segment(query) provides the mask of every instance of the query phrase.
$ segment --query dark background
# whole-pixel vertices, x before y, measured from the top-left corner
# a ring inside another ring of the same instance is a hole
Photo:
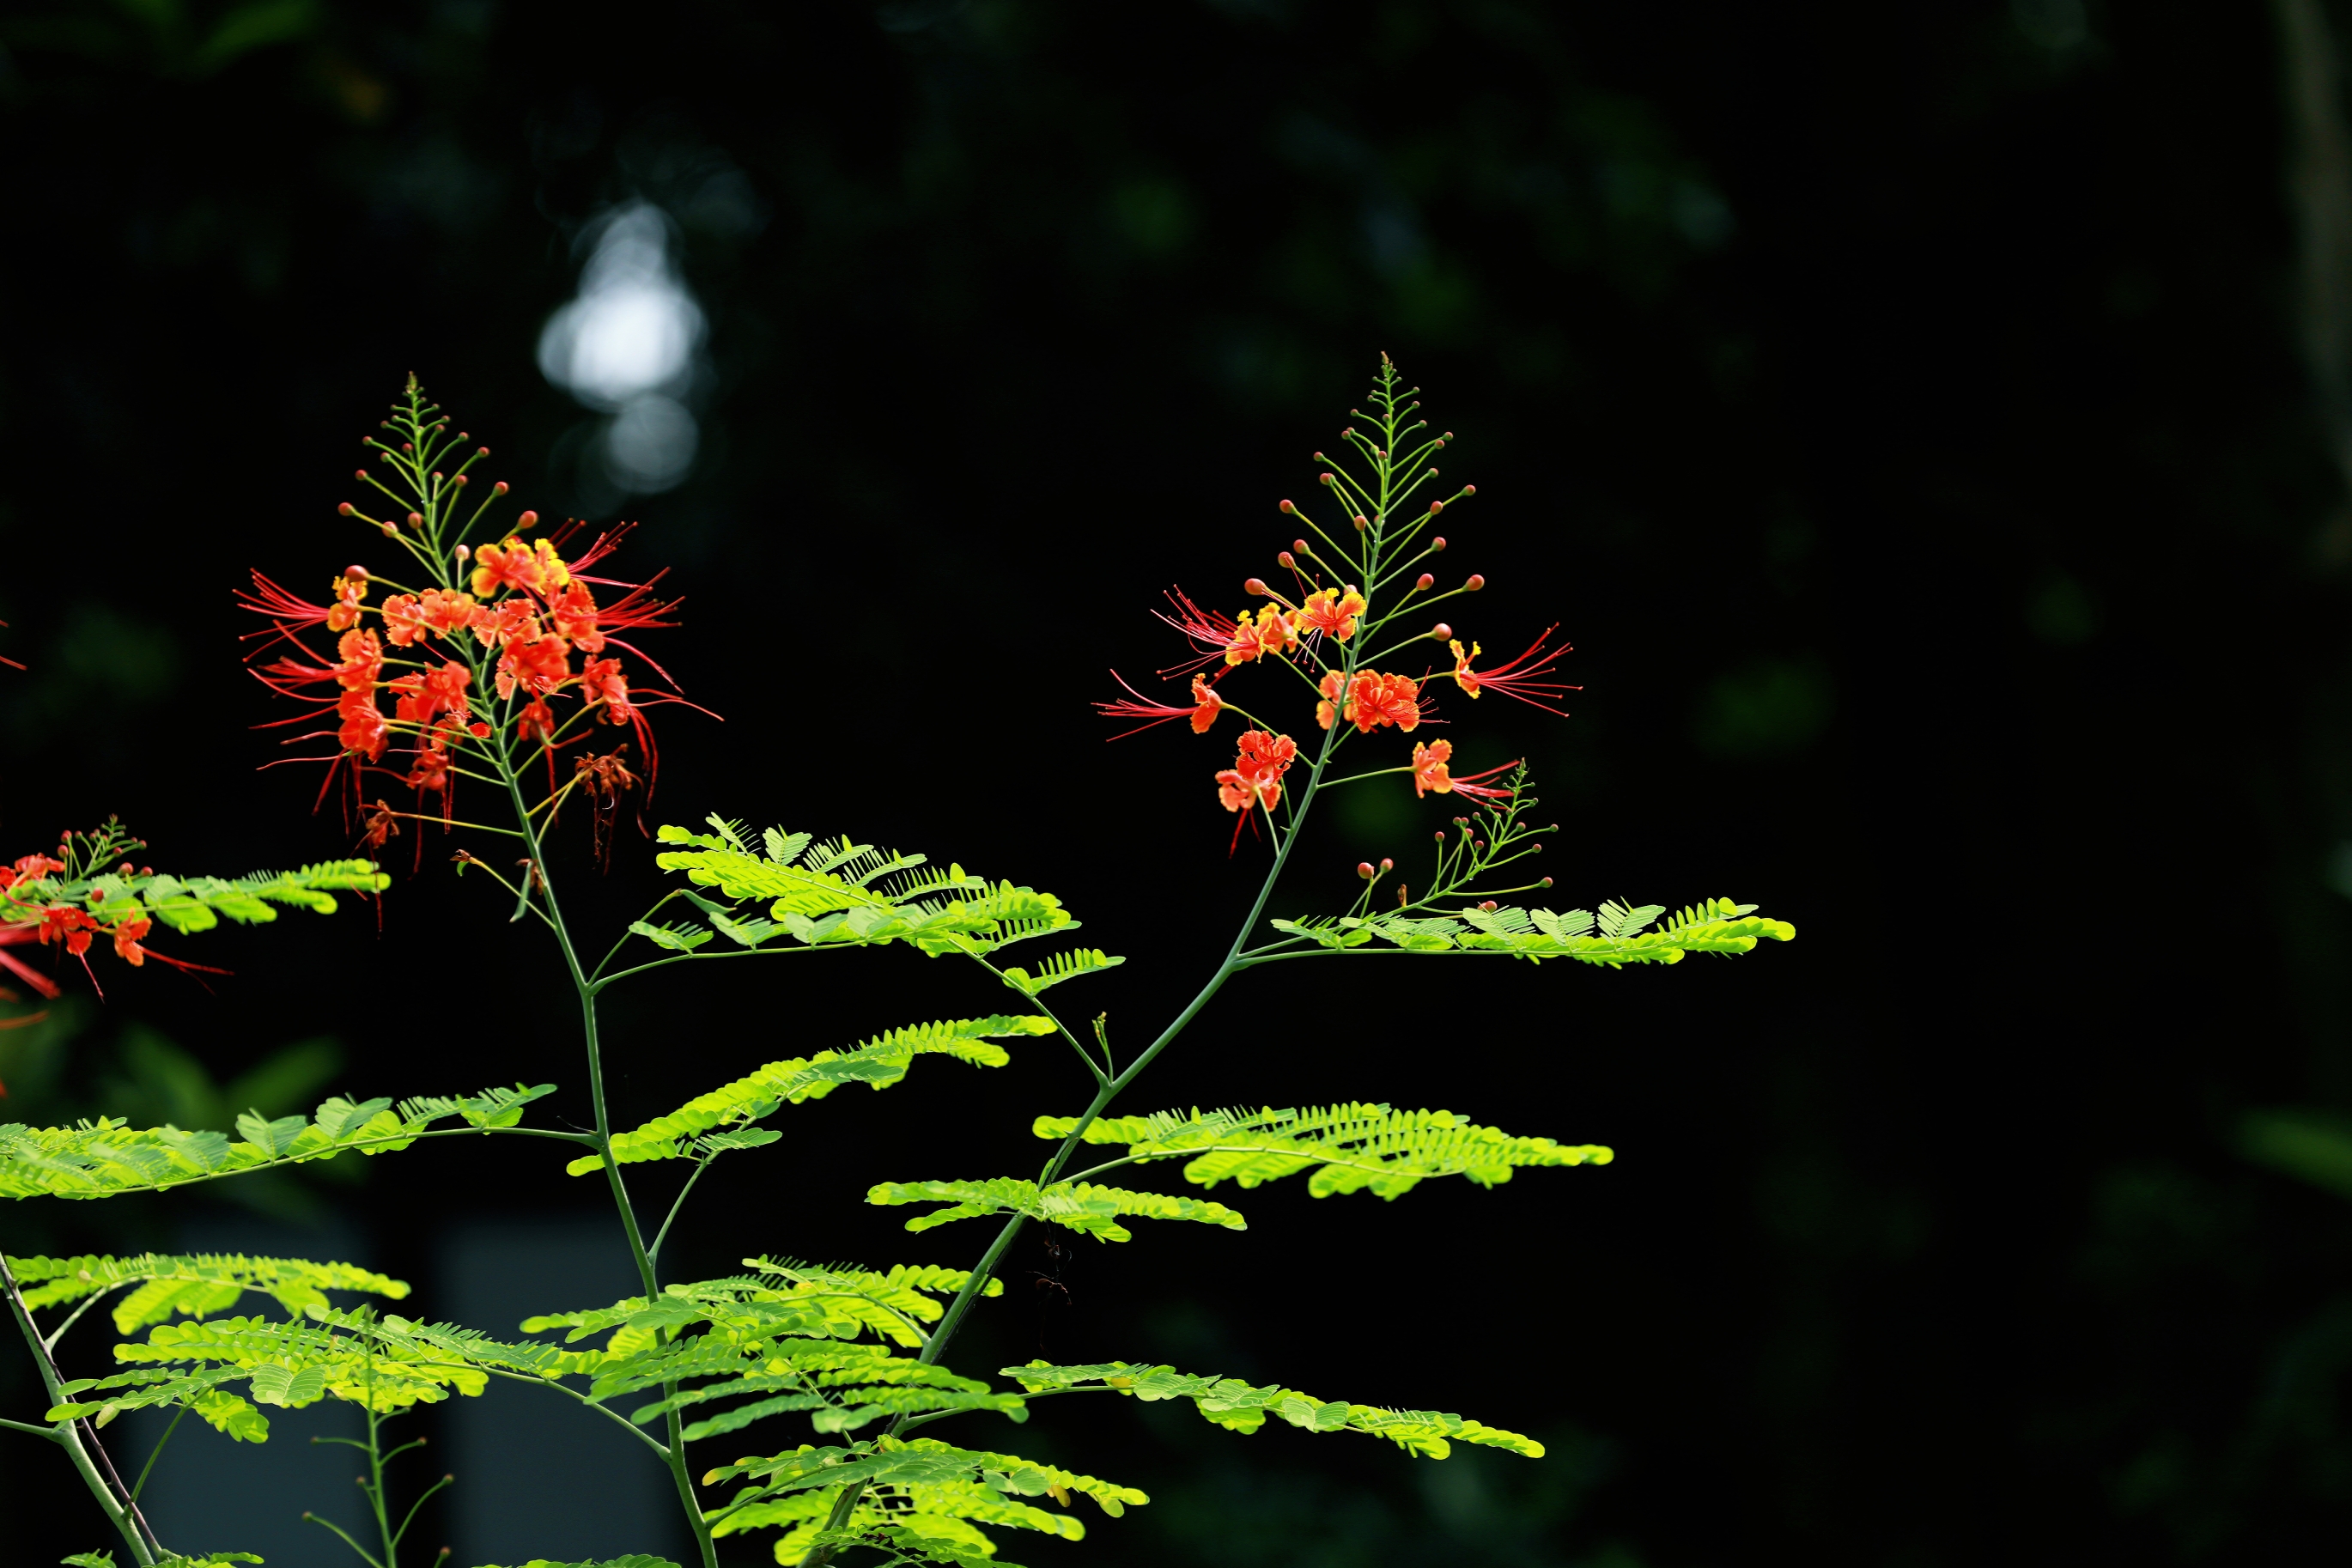
[[[656,821],[723,813],[900,845],[1060,892],[1128,968],[1063,993],[1132,1049],[1199,984],[1257,873],[1208,796],[1213,746],[1166,730],[1107,749],[1087,703],[1168,657],[1149,609],[1170,582],[1236,609],[1383,349],[1425,388],[1454,477],[1478,484],[1444,561],[1495,584],[1451,619],[1496,650],[1559,621],[1582,690],[1566,724],[1490,700],[1454,736],[1474,762],[1535,761],[1566,903],[1735,894],[1799,924],[1794,946],[1645,973],[1419,964],[1280,967],[1237,981],[1133,1105],[1387,1099],[1619,1149],[1616,1164],[1398,1201],[1250,1194],[1251,1229],[1086,1247],[1065,1310],[1027,1301],[1029,1255],[957,1359],[1162,1359],[1346,1398],[1456,1410],[1545,1437],[1552,1458],[1426,1461],[1284,1429],[1238,1438],[1160,1407],[1044,1405],[1030,1427],[965,1434],[1144,1486],[1156,1501],[1076,1548],[1007,1538],[1029,1563],[1633,1564],[2242,1562],[2306,1556],[2352,1524],[2352,1207],[2261,1161],[2258,1111],[2352,1104],[2345,372],[2352,345],[2352,176],[2326,7],[2163,4],[1066,4],[936,0],[826,6],[121,2],[14,8],[0,28],[0,826],[11,856],[116,811],[175,869],[226,871],[344,853],[352,834],[251,726],[280,715],[241,669],[233,593],[251,565],[308,593],[379,542],[335,515],[361,437],[414,369],[541,511],[644,521],[622,567],[670,567],[688,623],[654,650],[723,724],[668,710]],[[216,1114],[331,1087],[393,1095],[554,1079],[582,1117],[569,1005],[551,953],[409,836],[384,907],[175,944],[234,979],[107,970],[109,998],[0,1041],[11,1116]],[[879,1100],[850,1092],[781,1119],[787,1142],[719,1168],[685,1228],[680,1268],[717,1273],[749,1253],[962,1261],[979,1228],[911,1239],[856,1200],[871,1181],[1027,1170],[1031,1114],[1077,1108],[1076,1072],[1040,1042],[996,1075],[929,1064]],[[662,208],[709,332],[689,392],[702,449],[682,485],[632,497],[597,466],[601,426],[533,361],[604,213],[635,200]],[[634,1121],[761,1061],[993,1004],[978,980],[891,952],[620,994],[610,1016],[619,1118]],[[434,1144],[332,1182],[243,1197],[436,1291],[435,1227],[588,1211],[598,1194],[511,1141]],[[235,1217],[230,1192],[5,1217],[11,1252],[168,1243]],[[1359,857],[1410,853],[1450,807],[1349,800],[1300,855],[1297,905],[1344,903]],[[11,1562],[98,1543],[62,1468],[30,1446],[0,1468]],[[602,883],[575,840],[558,868],[589,922],[626,919],[655,879],[633,839]]]

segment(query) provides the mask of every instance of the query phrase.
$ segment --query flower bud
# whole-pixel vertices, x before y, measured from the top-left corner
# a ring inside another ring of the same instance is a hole
[[[1430,542],[1429,549],[1434,552],[1443,552],[1446,547],[1446,540],[1442,536],[1433,536]]]
[[[1482,590],[1486,584],[1486,581],[1482,574],[1475,574],[1468,577],[1464,584],[1465,591],[1475,592]]]
[[[1375,449],[1374,454],[1375,458],[1381,460],[1386,460],[1389,455],[1385,450]]]
[[[420,528],[424,520],[421,514],[412,510],[407,515],[405,521],[411,528]]]
[[[1327,487],[1331,486],[1334,482],[1334,476],[1328,471],[1318,476],[1318,481]]]
[[[1296,510],[1293,503],[1289,500],[1286,499],[1278,502],[1278,510],[1285,514],[1294,513]]]
[[[468,476],[459,473],[451,482],[457,486],[463,487],[469,482]]]
[[[492,492],[495,497],[501,497],[509,493],[509,485],[504,481],[499,481],[494,484]]]
[[[1549,889],[1553,886],[1553,879],[1547,877],[1541,879],[1539,886],[1545,889]]]
[[[397,526],[388,521],[378,524],[381,534],[389,538],[397,536]]]
[[[354,509],[351,502],[340,503],[338,510],[339,515],[349,517],[354,514]]]
[[[1444,510],[1444,502],[1441,500],[1433,500],[1429,505],[1428,510],[1430,515],[1435,515]]]
[[[413,453],[414,449],[414,443],[403,442],[401,449],[404,453]]]
[[[490,455],[490,449],[486,447],[478,447],[476,457],[485,458]],[[460,432],[460,439],[466,438],[465,434]]]
[[[1414,592],[1426,592],[1432,588],[1435,581],[1433,574],[1425,573],[1418,576],[1414,584]]]
[[[345,577],[355,582],[363,583],[368,580],[369,574],[364,566],[354,564],[346,567],[343,574]]]
[[[430,478],[436,481],[444,479],[446,477],[442,471],[436,470],[431,473]]]
[[[1471,496],[1475,494],[1475,485],[1465,485],[1462,493],[1465,496]]]
[[[1309,553],[1308,543],[1303,539],[1294,540],[1292,548],[1295,552],[1302,555]]]
[[[1428,635],[1434,639],[1442,641],[1451,640],[1453,634],[1450,626],[1442,622],[1435,625]]]
[[[1384,873],[1393,869],[1394,863],[1392,858],[1384,857],[1380,865],[1380,869]]]
[[[1366,531],[1370,525],[1368,519],[1360,513],[1352,519],[1354,527],[1360,532]]]
[[[1486,900],[1481,901],[1477,906],[1482,912],[1494,912],[1497,907],[1496,901],[1493,900]]]
[[[455,558],[461,564],[468,561],[471,555],[470,546],[461,543],[456,546],[454,552]]]
[[[536,526],[539,521],[539,515],[535,510],[527,510],[518,516],[517,524],[518,529],[527,529]]]
[[[1254,596],[1269,596],[1270,590],[1261,578],[1252,577],[1244,581],[1244,592]]]
[[[1360,862],[1356,869],[1360,879],[1370,880],[1374,877],[1375,873],[1374,868],[1368,862]]]
[[[1446,837],[1444,830],[1437,830],[1433,836],[1435,840],[1440,843],[1444,842]]]
[[[1287,550],[1277,553],[1277,563],[1287,570],[1297,571],[1297,563],[1294,554]]]
[[[355,470],[355,479],[363,481],[369,478],[367,469],[362,468]]]

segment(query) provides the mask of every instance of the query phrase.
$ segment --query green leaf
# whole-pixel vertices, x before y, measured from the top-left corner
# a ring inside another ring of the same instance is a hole
[[[1244,1215],[1222,1204],[1084,1183],[1057,1183],[1040,1190],[1035,1184],[1018,1179],[1001,1178],[980,1182],[941,1181],[878,1184],[868,1191],[867,1202],[887,1206],[929,1202],[948,1205],[907,1222],[907,1230],[919,1233],[955,1220],[1000,1213],[1019,1213],[1110,1242],[1129,1241],[1133,1234],[1117,1222],[1122,1216],[1192,1221],[1240,1231],[1247,1227]]]
[[[1361,1190],[1392,1200],[1426,1178],[1459,1174],[1489,1188],[1509,1180],[1515,1168],[1609,1163],[1614,1153],[1605,1146],[1561,1144],[1547,1138],[1517,1137],[1442,1110],[1397,1111],[1383,1104],[1349,1103],[1301,1110],[1192,1111],[1101,1119],[1087,1127],[1085,1142],[1126,1144],[1131,1157],[1150,1160],[1183,1158],[1185,1180],[1208,1187],[1231,1178],[1244,1188],[1310,1170],[1309,1191],[1317,1197]],[[1079,1119],[1040,1117],[1032,1129],[1041,1139],[1066,1138]]]
[[[1240,1380],[1177,1373],[1171,1366],[1118,1363],[1062,1367],[1040,1361],[1002,1370],[1031,1393],[1093,1387],[1105,1388],[1149,1402],[1189,1397],[1205,1419],[1236,1431],[1254,1432],[1272,1415],[1309,1432],[1354,1431],[1391,1440],[1416,1457],[1447,1458],[1454,1441],[1504,1448],[1528,1458],[1542,1458],[1543,1445],[1526,1436],[1445,1413],[1400,1410],[1326,1401],[1278,1385],[1253,1386]]]
[[[1076,949],[1046,959],[1034,977],[1019,966],[1008,966],[1002,972],[1006,984],[1032,997],[1060,982],[1124,964],[1125,957],[1112,957],[1097,949]]]
[[[0,1197],[101,1198],[130,1191],[158,1191],[233,1174],[333,1157],[351,1151],[372,1155],[406,1148],[436,1121],[456,1117],[483,1130],[516,1125],[526,1104],[553,1092],[553,1085],[493,1089],[476,1096],[414,1098],[396,1106],[383,1099],[355,1104],[338,1096],[320,1103],[311,1120],[240,1117],[241,1142],[216,1131],[189,1131],[175,1128],[133,1129],[117,1119],[101,1118],[58,1129],[0,1124]]]
[[[127,1285],[137,1286],[113,1307],[115,1331],[122,1335],[175,1316],[203,1317],[232,1309],[247,1290],[269,1295],[291,1316],[300,1316],[312,1306],[328,1304],[328,1291],[363,1291],[395,1300],[407,1297],[410,1287],[403,1281],[344,1263],[226,1255],[147,1255],[132,1257],[10,1258],[7,1265],[19,1282],[26,1305],[34,1310],[73,1302]]]
[[[1048,1035],[1055,1030],[1051,1019],[1033,1015],[993,1015],[982,1018],[950,1020],[904,1026],[863,1042],[846,1052],[823,1051],[811,1058],[772,1062],[613,1139],[614,1158],[621,1163],[678,1158],[716,1150],[697,1136],[761,1120],[785,1105],[820,1099],[845,1084],[862,1083],[877,1089],[899,1082],[917,1056],[938,1054],[985,1068],[1006,1065],[1010,1055],[989,1040]],[[603,1169],[603,1156],[591,1154],[569,1162],[566,1172],[576,1176]]]
[[[638,1553],[630,1553],[618,1558],[581,1563],[559,1563],[544,1559],[533,1559],[517,1568],[679,1568],[678,1564],[670,1559]]]
[[[635,921],[627,928],[632,933],[644,937],[668,951],[689,952],[712,940],[714,934],[710,930],[684,923],[656,925],[642,921]]]

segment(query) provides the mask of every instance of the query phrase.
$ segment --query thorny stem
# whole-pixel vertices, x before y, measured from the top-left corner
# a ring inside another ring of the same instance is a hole
[[[136,1563],[151,1568],[163,1548],[139,1511],[131,1491],[123,1486],[88,1420],[74,1420],[48,1428],[43,1433],[62,1447],[89,1491],[126,1542]],[[38,1330],[4,1254],[0,1254],[0,1289],[5,1289],[10,1309],[31,1351],[45,1391],[53,1405],[68,1403],[61,1386],[65,1381]]]
[[[1285,826],[1276,824],[1277,845],[1274,859],[1227,952],[1199,993],[1127,1068],[1106,1080],[1097,1074],[1099,1087],[1090,1104],[1043,1167],[1036,1180],[1041,1188],[1055,1181],[1083,1141],[1086,1132],[1108,1110],[1113,1101],[1180,1036],[1236,972],[1249,965],[1244,946],[1265,912],[1324,780],[1323,775],[1345,727],[1335,717]],[[1026,1215],[1011,1216],[975,1266],[916,1359],[921,1363],[936,1363],[945,1352],[969,1310],[1004,1255],[1028,1222]],[[1377,581],[1395,464],[1375,460],[1381,486],[1371,525],[1366,534],[1365,582]],[[848,1523],[866,1487],[859,1481],[843,1489],[824,1527],[837,1531]],[[1342,663],[1342,681],[1352,679],[1373,628],[1366,626],[1363,641],[1348,647]],[[824,1547],[806,1555],[802,1568],[822,1568],[832,1562],[838,1548]],[[1397,412],[1391,398],[1385,421],[1385,451],[1393,451]],[[891,1426],[888,1436],[898,1437],[921,1418],[902,1414]]]

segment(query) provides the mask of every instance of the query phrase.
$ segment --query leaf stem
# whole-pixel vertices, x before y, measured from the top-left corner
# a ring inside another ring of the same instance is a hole
[[[136,1563],[152,1568],[163,1548],[121,1483],[89,1423],[83,1418],[50,1427],[53,1439],[64,1447],[89,1490],[128,1544]],[[60,1386],[65,1380],[40,1335],[5,1254],[0,1254],[0,1290],[5,1290],[9,1306],[33,1354],[42,1384],[53,1405],[67,1403]],[[99,1464],[105,1464],[106,1476],[100,1475]]]

